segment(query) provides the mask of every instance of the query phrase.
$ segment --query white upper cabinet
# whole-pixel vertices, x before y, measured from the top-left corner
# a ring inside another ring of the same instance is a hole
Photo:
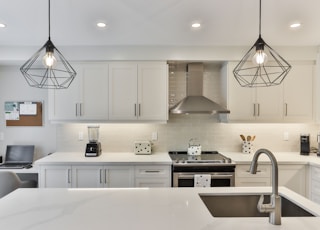
[[[138,120],[147,121],[166,121],[168,117],[168,70],[166,62],[142,62],[144,63],[120,62],[109,64],[109,120],[130,121]]]
[[[241,87],[233,75],[233,69],[237,63],[231,62],[227,65],[228,89],[228,108],[231,111],[229,117],[230,121],[239,122],[311,122],[313,119],[313,81],[314,75],[313,73],[314,63],[294,63],[290,72],[281,84],[277,86],[251,88]]]
[[[313,63],[303,63],[294,65],[287,77],[284,81],[284,119],[289,122],[291,121],[312,122],[314,117],[313,102],[313,95],[314,69],[315,67]]]
[[[83,121],[98,120],[108,120],[108,65],[104,63],[85,64],[78,64],[73,66],[77,73],[76,77],[68,89],[48,90],[49,94],[49,119],[56,121],[69,121],[74,120],[78,121],[85,120]]]

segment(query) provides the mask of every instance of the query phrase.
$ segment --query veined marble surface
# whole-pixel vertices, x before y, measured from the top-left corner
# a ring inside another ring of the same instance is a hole
[[[116,230],[199,230],[232,230],[237,229],[258,230],[314,230],[319,228],[320,222],[320,206],[293,192],[283,187],[279,189],[280,194],[306,208],[319,217],[282,217],[282,226],[276,226],[269,224],[268,217],[256,218],[216,218],[211,215],[200,198],[198,194],[253,194],[270,193],[270,187],[231,187],[221,188],[165,188],[97,189],[19,189],[0,199],[0,223],[1,229],[10,230],[97,230],[105,229]]]

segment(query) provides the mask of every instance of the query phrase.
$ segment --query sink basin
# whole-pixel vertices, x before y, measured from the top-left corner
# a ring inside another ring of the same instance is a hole
[[[267,213],[260,213],[257,209],[257,205],[261,194],[249,195],[240,195],[236,194],[228,195],[208,195],[200,194],[200,197],[210,212],[212,216],[217,217],[267,217],[270,215]],[[282,217],[298,217],[315,216],[310,213],[301,207],[295,204],[291,201],[281,196],[282,210]],[[270,203],[270,195],[264,195],[264,203]]]

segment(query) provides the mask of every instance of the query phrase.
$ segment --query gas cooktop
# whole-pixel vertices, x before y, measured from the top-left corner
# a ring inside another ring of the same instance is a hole
[[[186,151],[169,151],[169,156],[170,156],[172,160],[174,165],[184,165],[191,164],[195,165],[195,164],[199,165],[206,164],[214,165],[219,164],[234,164],[230,158],[226,157],[217,151],[205,151],[201,152],[201,155],[188,155]]]

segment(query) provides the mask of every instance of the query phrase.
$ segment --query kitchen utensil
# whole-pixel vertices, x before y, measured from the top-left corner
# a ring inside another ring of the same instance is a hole
[[[254,141],[256,137],[255,135],[253,136],[251,141]]]
[[[251,136],[247,136],[247,141],[250,142],[251,140]]]
[[[241,134],[240,136],[243,142],[244,141],[246,140],[244,135]]]

